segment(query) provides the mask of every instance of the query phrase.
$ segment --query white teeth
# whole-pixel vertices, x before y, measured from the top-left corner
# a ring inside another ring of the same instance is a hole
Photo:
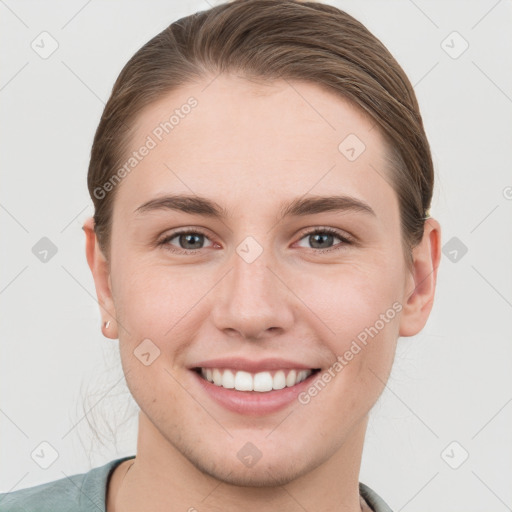
[[[307,372],[308,371],[303,370],[299,372],[297,376],[297,383],[301,382],[306,379],[308,375]]]
[[[277,390],[282,389],[286,387],[286,379],[284,371],[280,370],[274,375],[273,380],[272,387]]]
[[[223,376],[219,369],[214,369],[213,372],[213,382],[218,386],[222,386]]]
[[[247,372],[242,371],[238,371],[235,375],[235,389],[239,391],[253,391],[253,379],[251,374]]]
[[[235,389],[239,391],[244,391],[267,392],[273,390],[279,390],[287,387],[291,387],[303,381],[312,374],[312,370],[279,370],[272,376],[271,372],[266,371],[253,374],[244,371],[224,370],[216,368],[201,368],[201,375],[207,380],[218,386],[228,389]]]
[[[288,374],[286,378],[286,386],[289,387],[293,386],[296,382],[296,377],[297,375],[295,370],[291,370]]]
[[[222,387],[229,389],[231,389],[235,388],[235,375],[229,370],[225,370],[223,374],[222,383]]]
[[[254,375],[253,380],[253,387],[254,391],[262,392],[271,391],[273,386],[273,378],[269,372],[261,372]]]

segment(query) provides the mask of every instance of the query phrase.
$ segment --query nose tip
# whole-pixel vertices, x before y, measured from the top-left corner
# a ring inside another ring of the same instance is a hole
[[[217,328],[231,334],[236,333],[244,339],[259,339],[270,335],[274,336],[280,332],[287,330],[293,323],[293,315],[290,303],[289,291],[278,278],[261,255],[258,259],[250,263],[239,257],[230,273],[225,277],[214,302],[213,319]]]

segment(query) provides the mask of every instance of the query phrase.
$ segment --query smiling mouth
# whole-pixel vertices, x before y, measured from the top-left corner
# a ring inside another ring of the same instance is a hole
[[[284,369],[252,373],[239,370],[220,368],[194,368],[194,370],[205,380],[219,387],[241,391],[251,391],[263,393],[282,389],[292,387],[305,380],[312,375],[319,372],[321,369]]]

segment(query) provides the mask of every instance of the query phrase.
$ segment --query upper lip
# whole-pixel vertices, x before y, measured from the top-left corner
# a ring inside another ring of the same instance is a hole
[[[283,369],[302,369],[306,370],[315,369],[315,367],[292,361],[278,358],[268,358],[257,361],[234,356],[233,358],[217,358],[199,362],[190,367],[191,369],[200,368],[225,368],[240,371],[245,371],[251,373]]]

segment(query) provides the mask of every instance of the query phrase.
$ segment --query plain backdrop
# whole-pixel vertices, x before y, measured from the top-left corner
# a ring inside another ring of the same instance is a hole
[[[328,2],[351,13],[381,39],[404,68],[415,88],[433,153],[437,179],[431,215],[441,221],[444,247],[434,308],[425,329],[415,337],[400,339],[394,367],[386,388],[371,414],[360,479],[379,493],[395,511],[504,511],[512,509],[512,350],[510,328],[512,305],[512,122],[512,3],[508,1],[363,0]],[[114,81],[126,61],[147,41],[176,19],[213,6],[214,1],[24,1],[0,0],[0,67],[1,149],[0,221],[1,225],[0,300],[1,355],[0,360],[0,493],[23,488],[87,471],[115,458],[136,453],[137,407],[126,387],[118,356],[118,341],[102,337],[93,280],[86,262],[83,221],[94,212],[85,182],[92,138]],[[44,449],[57,457],[47,469],[40,467],[34,454]],[[45,263],[37,255],[38,244],[50,244],[55,247]],[[41,37],[47,52],[58,46],[46,59],[41,54]],[[88,424],[96,425],[98,439]]]

